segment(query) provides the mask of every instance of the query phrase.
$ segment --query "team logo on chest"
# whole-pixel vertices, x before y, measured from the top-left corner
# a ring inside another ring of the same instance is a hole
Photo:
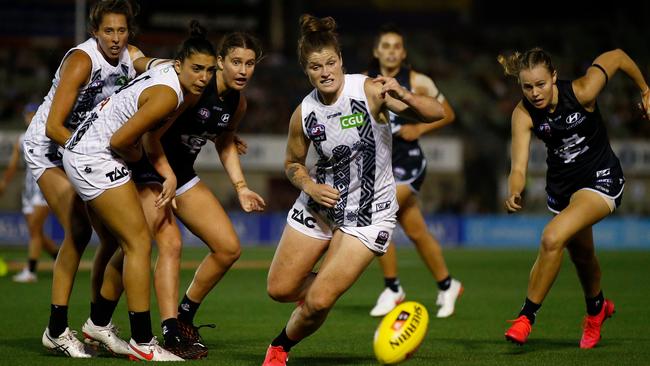
[[[204,122],[210,117],[211,113],[207,108],[200,108],[197,112],[197,117],[202,121],[200,122]]]
[[[346,129],[358,127],[363,126],[365,122],[364,115],[365,114],[360,112],[358,113],[353,113],[355,114],[340,117],[340,124],[342,129]]]
[[[327,140],[326,135],[325,126],[321,124],[315,124],[315,125],[309,128],[308,131],[308,136],[312,141],[317,142],[321,142]]]

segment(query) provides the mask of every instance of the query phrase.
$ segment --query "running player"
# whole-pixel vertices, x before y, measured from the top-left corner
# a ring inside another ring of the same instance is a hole
[[[169,361],[182,359],[159,346],[151,331],[149,308],[150,264],[151,238],[135,185],[132,181],[126,163],[139,161],[144,154],[141,139],[146,132],[169,121],[168,117],[182,105],[187,96],[188,102],[199,96],[208,84],[216,69],[214,50],[205,37],[204,30],[193,21],[190,38],[184,42],[172,65],[161,65],[138,77],[99,104],[79,126],[67,143],[63,158],[64,167],[76,190],[106,227],[118,240],[124,253],[122,274],[131,324],[132,338],[129,344],[131,358],[136,359]],[[166,185],[156,200],[156,205],[161,208],[170,203],[174,196],[176,180],[172,171],[159,171],[163,179],[172,181],[171,185]],[[102,296],[108,298],[104,292],[102,287]],[[164,160],[164,155],[155,157]]]
[[[76,338],[73,331],[68,328],[68,302],[81,256],[90,239],[92,231],[83,201],[77,196],[62,168],[60,147],[69,139],[71,133],[97,104],[135,76],[134,60],[143,55],[136,47],[128,45],[128,39],[134,30],[135,10],[128,0],[100,0],[91,8],[89,22],[92,37],[68,51],[55,74],[51,88],[37,112],[25,135],[24,148],[26,162],[50,207],[63,227],[64,238],[53,269],[52,298],[49,323],[41,339],[45,347],[73,357],[86,358],[92,356]],[[96,303],[106,264],[117,247],[115,243],[104,240],[96,252],[92,273],[92,309]]]
[[[159,159],[165,169],[172,169],[177,178],[176,203],[175,214],[187,228],[204,242],[210,250],[197,269],[194,277],[178,307],[178,319],[174,316],[162,320],[166,343],[177,344],[176,335],[180,332],[183,341],[203,346],[207,355],[207,350],[194,323],[194,317],[202,301],[240,256],[240,243],[232,223],[218,200],[211,191],[200,179],[192,166],[203,145],[210,141],[214,143],[223,166],[228,174],[238,196],[242,209],[246,212],[263,211],[266,203],[259,195],[248,188],[240,164],[237,145],[235,141],[235,133],[247,107],[246,98],[242,92],[251,78],[262,53],[258,40],[249,34],[242,32],[234,32],[224,36],[219,48],[217,60],[218,69],[197,103],[183,112],[169,128],[156,131],[146,146],[153,156],[166,155],[166,159]],[[161,146],[156,144],[160,135]]]
[[[30,170],[26,168],[24,186],[22,193],[22,211],[25,217],[29,233],[28,254],[28,265],[21,271],[13,276],[13,281],[23,283],[36,282],[38,278],[37,275],[37,266],[41,251],[43,248],[52,258],[56,258],[58,249],[54,242],[44,233],[44,225],[50,211],[48,206]],[[14,176],[23,153],[22,148],[24,137],[24,133],[19,136],[13,147],[9,163],[3,177],[0,181],[0,196],[5,190],[6,186],[10,183]],[[30,103],[25,106],[23,114],[24,122],[28,127],[38,107],[37,104]]]
[[[602,323],[614,313],[614,303],[604,297],[601,287],[601,270],[595,254],[592,226],[609,215],[620,205],[625,181],[619,160],[612,150],[596,99],[611,77],[620,69],[629,76],[640,89],[645,113],[650,115],[650,90],[637,65],[626,53],[619,49],[601,54],[593,62],[584,76],[572,81],[560,80],[548,54],[541,49],[535,48],[526,52],[498,58],[507,75],[517,78],[524,97],[512,112],[512,126],[511,169],[508,181],[508,197],[504,204],[508,212],[518,212],[522,207],[521,195],[524,190],[531,137],[533,133],[544,142],[547,148],[547,180],[548,208],[556,215],[544,228],[536,261],[530,273],[526,300],[518,316],[505,334],[506,339],[521,345],[526,342],[535,321],[536,315],[559,272],[565,247],[576,269],[585,297],[587,313],[579,348],[592,348],[600,341]]]
[[[298,46],[300,64],[315,89],[306,97],[291,116],[285,166],[288,179],[302,192],[287,217],[287,223],[269,270],[267,285],[269,296],[280,302],[300,302],[285,327],[269,346],[263,366],[285,365],[290,350],[299,341],[313,333],[322,325],[335,302],[357,279],[375,256],[385,253],[394,226],[397,207],[396,192],[391,166],[391,133],[387,114],[388,110],[418,121],[435,121],[444,117],[444,109],[434,98],[414,94],[400,86],[395,79],[382,76],[372,79],[365,76],[344,74],[340,47],[335,30],[335,20],[330,17],[319,19],[308,14],[300,17],[301,35]],[[305,165],[308,148],[312,141],[318,156],[316,165],[310,173]],[[324,254],[324,259],[317,274],[311,271]]]
[[[437,281],[438,291],[437,304],[440,308],[437,313],[437,318],[446,318],[454,313],[455,303],[463,290],[462,284],[451,276],[446,265],[439,242],[429,231],[417,201],[417,196],[426,174],[426,159],[417,139],[424,134],[439,129],[453,122],[456,116],[449,103],[430,78],[423,74],[416,72],[406,65],[407,54],[404,36],[398,28],[388,25],[381,28],[375,41],[373,53],[374,60],[367,74],[372,77],[378,75],[393,77],[405,88],[417,94],[427,95],[436,98],[445,110],[445,118],[432,123],[421,123],[406,120],[390,112],[391,127],[393,134],[393,146],[392,159],[393,173],[397,186],[397,198],[399,206],[397,218],[405,233],[415,245],[421,257]],[[385,288],[379,297],[375,306],[370,312],[370,316],[384,316],[405,299],[405,293],[398,278],[396,248],[390,244],[385,255],[379,258],[384,277]]]

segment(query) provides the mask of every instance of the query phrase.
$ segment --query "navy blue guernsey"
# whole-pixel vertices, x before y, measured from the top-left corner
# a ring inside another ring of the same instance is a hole
[[[547,191],[550,195],[569,196],[579,189],[591,186],[595,180],[611,174],[622,177],[622,172],[619,161],[610,146],[608,135],[597,104],[593,112],[587,111],[578,101],[573,90],[571,81],[563,80],[557,80],[558,102],[555,111],[541,110],[536,108],[524,98],[522,102],[532,118],[534,134],[545,143],[547,150]]]
[[[239,104],[240,92],[232,90],[225,94],[223,98],[219,97],[216,84],[216,74],[206,88],[196,105],[182,113],[163,136],[161,140],[167,159],[177,178],[179,188],[197,175],[192,167],[201,149],[208,140],[213,140],[224,132],[232,129],[231,122]]]
[[[402,125],[420,123],[417,121],[408,120],[392,112],[389,112],[392,134],[392,160],[393,172],[397,184],[410,183],[415,190],[419,191],[421,185],[424,178],[424,174],[426,165],[426,159],[419,144],[419,140],[408,141],[404,139],[397,134]],[[413,90],[410,81],[411,68],[401,67],[399,71],[394,77],[401,86],[409,91]],[[369,76],[373,77],[380,74],[379,69],[369,69]]]

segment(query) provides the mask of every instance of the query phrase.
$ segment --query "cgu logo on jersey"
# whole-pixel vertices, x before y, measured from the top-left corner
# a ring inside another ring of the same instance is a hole
[[[364,115],[365,114],[360,112],[351,115],[343,116],[340,119],[341,128],[343,129],[347,129],[352,128],[363,126],[365,122]]]
[[[576,112],[574,113],[573,113],[566,118],[566,123],[572,125],[574,125],[582,123],[586,117],[581,115],[581,113],[580,112]]]
[[[321,124],[317,124],[308,129],[308,136],[312,141],[317,142],[321,142],[326,140],[326,133],[325,126]]]
[[[129,170],[124,166],[120,167],[115,167],[114,170],[109,172],[105,174],[109,179],[111,182],[115,182],[115,181],[123,178],[128,176],[129,174]]]

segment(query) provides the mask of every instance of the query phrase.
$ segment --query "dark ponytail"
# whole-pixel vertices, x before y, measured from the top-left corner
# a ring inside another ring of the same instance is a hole
[[[212,44],[207,38],[207,30],[196,20],[192,20],[190,23],[190,36],[183,43],[180,47],[175,57],[176,60],[183,61],[195,53],[206,54],[216,57],[216,52]]]

